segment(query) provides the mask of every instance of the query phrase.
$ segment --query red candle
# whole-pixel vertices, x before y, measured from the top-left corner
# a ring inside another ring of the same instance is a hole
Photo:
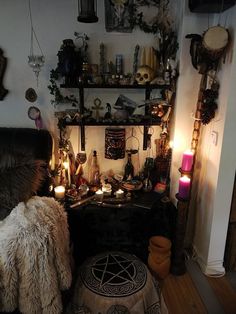
[[[181,169],[184,171],[191,171],[192,169],[194,153],[192,151],[188,150],[183,153],[182,164]]]
[[[182,176],[184,177],[180,177],[179,182],[179,189],[178,196],[183,199],[188,199],[189,195],[190,188],[190,184],[191,180],[186,176]]]

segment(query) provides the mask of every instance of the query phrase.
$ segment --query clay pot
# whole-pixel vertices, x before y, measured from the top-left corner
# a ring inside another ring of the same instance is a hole
[[[149,244],[150,250],[153,250],[164,253],[164,252],[168,252],[171,248],[172,243],[171,243],[170,239],[167,238],[163,236],[154,236],[149,239]]]
[[[148,259],[148,265],[152,271],[156,274],[162,279],[166,278],[168,276],[170,269],[170,267],[171,263],[170,258],[165,259],[163,262],[159,263],[156,262],[153,258],[151,254],[149,254]]]
[[[169,249],[167,252],[161,253],[157,251],[153,250],[150,250],[149,248],[149,252],[151,253],[148,253],[152,256],[153,260],[154,260],[158,263],[162,263],[164,260],[169,259],[171,255],[171,251]]]

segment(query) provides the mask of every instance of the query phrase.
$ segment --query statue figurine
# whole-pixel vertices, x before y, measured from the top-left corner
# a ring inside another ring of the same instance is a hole
[[[111,107],[110,103],[106,103],[107,112],[105,113],[104,118],[105,119],[111,119],[112,118],[111,111]]]

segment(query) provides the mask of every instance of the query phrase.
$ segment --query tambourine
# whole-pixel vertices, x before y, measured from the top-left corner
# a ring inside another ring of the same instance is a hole
[[[229,35],[228,30],[221,26],[214,26],[205,31],[203,35],[202,46],[209,58],[214,61],[214,60],[218,60],[223,54],[228,44],[229,40]]]

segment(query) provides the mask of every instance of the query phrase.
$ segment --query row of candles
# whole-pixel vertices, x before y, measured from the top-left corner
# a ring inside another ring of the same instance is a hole
[[[56,186],[54,189],[55,194],[55,198],[58,199],[64,199],[66,190],[64,186]],[[111,193],[111,191],[106,190],[103,188],[96,191],[95,196],[96,200],[98,201],[102,201],[104,196],[109,196]],[[122,199],[124,196],[124,191],[121,189],[119,189],[115,192],[116,198]]]
[[[191,174],[193,163],[194,158],[194,154],[192,151],[188,150],[183,153],[182,161],[181,170],[180,170],[184,175],[180,177],[179,182],[179,184],[178,197],[182,199],[186,200],[190,197],[189,196],[191,185],[191,181],[190,177],[188,177],[187,173]]]

